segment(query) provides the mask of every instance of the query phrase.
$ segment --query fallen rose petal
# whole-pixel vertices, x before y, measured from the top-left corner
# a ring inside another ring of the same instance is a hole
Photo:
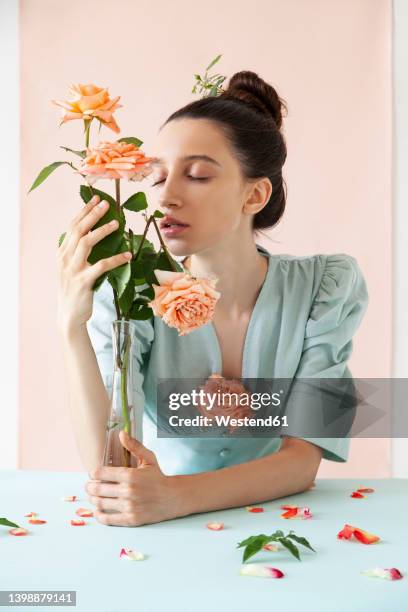
[[[33,519],[29,519],[29,523],[33,524],[37,524],[38,525],[47,523],[47,521],[45,520],[40,519],[36,519],[32,518]]]
[[[282,571],[276,568],[258,564],[244,564],[241,566],[240,573],[241,575],[261,577],[274,578],[282,578],[284,575]]]
[[[352,535],[360,542],[366,544],[371,544],[380,540],[379,536],[374,535],[359,528],[346,524],[342,530],[337,534],[337,539],[350,539]]]
[[[312,515],[308,507],[286,506],[284,507],[287,508],[287,511],[281,515],[281,518],[288,519],[292,519],[296,518],[307,519],[312,518]]]
[[[337,538],[340,539],[350,539],[353,534],[354,528],[351,526],[347,524],[346,524],[342,530],[337,534]]]
[[[400,571],[396,568],[383,568],[375,567],[361,572],[362,574],[373,577],[377,577],[390,580],[397,580],[402,579],[403,576]]]
[[[370,533],[358,528],[354,528],[354,537],[364,544],[371,544],[380,540],[380,537]]]
[[[288,519],[296,517],[297,513],[297,509],[296,507],[288,509],[286,512],[285,512],[281,514],[281,518]]]
[[[71,521],[71,525],[74,526],[82,526],[86,524],[85,521],[78,519],[79,520],[73,519]]]
[[[249,512],[255,513],[264,512],[264,508],[260,507],[256,507],[248,506],[247,505],[246,510]]]
[[[9,530],[9,534],[11,535],[18,536],[24,536],[28,534],[28,530],[23,528],[17,528]]]
[[[38,516],[38,514],[34,512],[29,512],[31,513],[28,513],[23,516],[28,517],[34,518],[32,517]]]
[[[75,494],[74,496],[70,496],[64,497],[61,498],[62,501],[72,502],[77,500],[77,496]]]
[[[358,491],[354,491],[350,496],[350,497],[355,498],[364,498],[367,497]]]
[[[122,547],[119,557],[122,558],[132,561],[136,561],[143,560],[146,558],[144,554],[140,551],[135,551],[131,549],[123,548]]]
[[[207,523],[206,527],[211,530],[220,530],[224,529],[224,523],[220,522],[209,522],[211,523]]]
[[[262,546],[264,547],[261,547],[265,550],[273,552],[277,552],[279,549],[278,545],[277,544],[269,543]]]
[[[82,517],[92,517],[94,516],[93,511],[85,508],[78,508],[75,513],[79,516]]]
[[[281,505],[280,508],[284,510],[288,510],[293,509],[299,507],[295,505]]]
[[[359,488],[358,487],[357,492],[364,493],[372,493],[376,490],[372,488]]]

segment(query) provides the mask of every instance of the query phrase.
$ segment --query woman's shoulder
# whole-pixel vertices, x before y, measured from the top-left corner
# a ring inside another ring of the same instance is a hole
[[[324,299],[328,296],[345,295],[358,286],[360,293],[366,293],[366,287],[363,273],[355,256],[343,252],[331,253],[319,253],[308,255],[294,255],[286,253],[273,254],[258,245],[258,250],[268,255],[271,259],[275,272],[279,273],[282,282],[288,286],[300,288],[302,286],[315,297],[319,296]]]

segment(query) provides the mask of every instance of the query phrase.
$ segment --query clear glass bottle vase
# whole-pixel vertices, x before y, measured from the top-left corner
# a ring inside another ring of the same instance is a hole
[[[107,424],[103,460],[103,466],[124,467],[137,467],[137,460],[122,444],[119,438],[119,430],[124,430],[132,437],[142,441],[142,422],[136,422],[133,403],[132,382],[133,378],[132,365],[132,356],[135,339],[135,326],[132,321],[121,319],[112,322],[111,328],[113,351],[113,367],[112,388],[110,404],[110,411]]]

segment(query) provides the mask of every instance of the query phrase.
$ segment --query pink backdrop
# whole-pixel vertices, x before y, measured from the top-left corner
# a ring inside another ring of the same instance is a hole
[[[58,129],[59,110],[49,103],[52,98],[65,99],[69,83],[78,82],[108,86],[112,97],[121,94],[123,107],[115,113],[123,136],[134,135],[143,139],[146,154],[159,125],[171,112],[192,99],[193,73],[200,72],[219,53],[224,54],[216,70],[228,76],[241,69],[252,69],[274,85],[290,107],[285,126],[289,155],[283,172],[288,185],[287,213],[280,226],[261,242],[272,252],[300,254],[345,252],[356,256],[368,283],[371,303],[355,341],[350,367],[355,377],[387,377],[391,375],[392,308],[391,189],[391,0],[345,0],[276,0],[220,2],[207,0],[204,10],[186,0],[143,4],[130,1],[89,0],[71,0],[69,5],[51,0],[21,0],[21,153],[21,341],[20,448],[19,467],[25,469],[82,470],[70,423],[62,353],[56,328],[56,246],[58,237],[80,207],[79,182],[68,167],[62,167],[42,186],[27,197],[26,192],[40,169],[52,161],[69,158],[58,146],[82,147],[82,122],[72,122]],[[343,464],[322,461],[319,477],[381,477],[390,476],[390,442],[386,440],[353,440],[349,463]],[[114,133],[103,128],[100,137],[113,140]],[[133,192],[126,185],[124,195]]]

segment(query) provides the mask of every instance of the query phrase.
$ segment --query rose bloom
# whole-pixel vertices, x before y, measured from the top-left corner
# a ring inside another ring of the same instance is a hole
[[[204,386],[198,387],[210,395],[220,393],[222,401],[222,393],[236,394],[238,402],[233,394],[229,404],[226,396],[223,403],[219,404],[216,401],[210,410],[206,408],[212,404],[202,403],[198,403],[197,410],[203,416],[207,416],[212,422],[217,414],[219,416],[223,415],[235,419],[254,416],[248,400],[250,394],[240,381],[235,379],[228,379],[217,373],[215,373],[208,378]],[[230,434],[240,426],[230,424],[228,428]]]
[[[140,181],[151,173],[153,169],[149,167],[149,163],[156,158],[144,156],[146,155],[133,144],[124,142],[114,142],[102,141],[94,147],[88,148],[86,157],[82,159],[78,167],[78,173],[86,177],[87,183],[92,184],[97,180],[102,178],[115,179],[119,179],[123,178],[133,181]]]
[[[156,316],[160,316],[168,326],[177,328],[180,336],[186,335],[195,329],[207,323],[212,319],[216,303],[221,295],[214,287],[218,279],[197,278],[188,273],[158,270],[154,270],[155,275],[161,285],[152,285],[155,292],[155,298],[148,303]]]
[[[108,89],[98,87],[93,84],[84,85],[82,84],[73,84],[68,88],[72,98],[66,101],[52,100],[52,103],[63,108],[61,124],[74,119],[79,119],[90,120],[93,118],[97,118],[107,127],[119,134],[120,130],[113,116],[113,112],[123,106],[116,103],[120,100],[120,96],[110,100]]]

